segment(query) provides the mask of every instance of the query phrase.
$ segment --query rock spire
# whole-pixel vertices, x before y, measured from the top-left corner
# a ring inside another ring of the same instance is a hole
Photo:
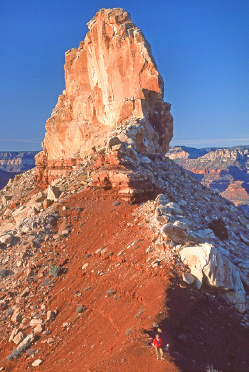
[[[110,132],[118,137],[123,146],[130,146],[140,153],[145,154],[160,153],[168,150],[173,131],[173,121],[170,111],[170,104],[163,101],[164,85],[151,52],[151,48],[140,29],[133,23],[129,14],[121,8],[101,9],[88,24],[89,31],[84,40],[79,46],[68,51],[65,56],[65,82],[66,88],[58,98],[58,102],[46,124],[46,132],[43,144],[43,150],[36,158],[36,163],[38,167],[37,182],[47,183],[75,165],[91,153],[102,151],[107,144]]]

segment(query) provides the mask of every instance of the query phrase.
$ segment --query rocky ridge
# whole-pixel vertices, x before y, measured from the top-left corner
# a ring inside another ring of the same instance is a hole
[[[119,224],[112,223],[118,231],[114,233],[106,233],[107,225],[103,222],[109,218],[106,207],[89,221],[94,207],[89,206],[96,190],[103,190],[97,198],[98,202],[108,206],[110,195],[114,198],[108,213],[117,212],[117,219],[123,205],[130,205],[118,197],[118,188],[106,189],[98,188],[91,177],[96,171],[92,165],[96,156],[94,153],[86,166],[75,170],[71,176],[55,180],[47,189],[40,191],[35,182],[35,169],[26,172],[1,191],[1,266],[2,288],[1,292],[2,324],[9,327],[2,336],[6,343],[9,359],[19,356],[19,348],[16,352],[7,341],[12,335],[18,336],[18,343],[30,336],[34,343],[27,345],[28,355],[22,361],[32,362],[38,358],[45,363],[52,363],[46,345],[59,345],[61,337],[48,335],[58,334],[58,326],[70,329],[71,319],[63,309],[65,299],[60,299],[59,309],[55,305],[58,291],[65,291],[64,280],[74,281],[72,274],[74,265],[78,267],[77,276],[85,278],[86,288],[93,286],[93,280],[107,280],[100,292],[111,287],[114,294],[121,295],[130,287],[135,272],[131,274],[132,267],[140,272],[139,276],[143,283],[143,298],[133,310],[129,310],[133,317],[142,309],[142,319],[133,330],[131,320],[131,332],[139,332],[139,339],[143,339],[142,329],[153,330],[152,322],[158,317],[149,304],[153,304],[149,288],[153,284],[153,299],[155,294],[154,280],[157,280],[158,290],[169,274],[174,276],[175,285],[188,291],[187,285],[193,296],[208,294],[211,288],[223,307],[228,309],[234,321],[238,319],[245,329],[249,326],[248,307],[249,255],[248,251],[249,237],[249,221],[244,214],[228,201],[199,183],[185,171],[168,158],[161,158],[141,164],[145,178],[148,171],[157,179],[163,179],[157,198],[143,203],[128,214],[128,223],[121,228]],[[181,343],[174,333],[170,336],[174,347],[170,356],[186,370],[186,357],[177,357]],[[120,264],[123,278],[130,272],[131,277],[128,282],[119,283],[117,271]],[[46,320],[48,310],[55,313],[56,324]],[[78,288],[74,286],[74,304],[77,305],[77,294],[82,293],[79,280]],[[84,295],[83,304],[87,304],[89,310],[97,305],[92,298],[90,304]],[[218,232],[214,229],[213,221],[218,222],[221,218],[224,223]],[[93,243],[86,244],[95,222],[98,229],[92,231]],[[117,331],[122,344],[123,326],[117,325]],[[204,366],[198,362],[191,370],[204,370]],[[141,297],[138,287],[133,294],[137,299]],[[91,315],[83,311],[83,318],[87,321]],[[229,306],[235,306],[238,315],[234,314]],[[130,235],[135,225],[135,241]],[[114,272],[117,279],[110,281],[109,274],[113,278]],[[160,296],[163,314],[164,299]],[[63,357],[56,353],[55,361]],[[123,244],[121,239],[126,236],[126,230],[128,234]],[[36,309],[38,297],[41,305]],[[36,338],[32,338],[36,327]],[[224,360],[220,366],[227,366]],[[112,236],[117,236],[111,244]],[[51,270],[55,270],[54,280]],[[163,324],[164,316],[160,318]],[[125,345],[130,344],[126,339]],[[73,244],[75,248],[68,248]],[[137,345],[139,349],[144,347]],[[77,370],[76,366],[71,370]]]

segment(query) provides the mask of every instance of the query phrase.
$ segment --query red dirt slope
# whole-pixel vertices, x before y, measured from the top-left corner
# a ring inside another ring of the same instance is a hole
[[[39,371],[61,371],[121,372],[131,371],[144,372],[154,370],[158,372],[172,371],[205,371],[206,364],[212,364],[223,371],[246,371],[249,364],[246,342],[247,332],[240,323],[240,316],[214,292],[205,288],[199,291],[191,287],[186,288],[179,276],[184,268],[175,255],[167,264],[163,262],[158,265],[151,265],[150,254],[145,251],[153,243],[153,234],[146,226],[146,221],[139,214],[139,208],[118,199],[111,191],[105,192],[84,191],[64,201],[59,207],[59,230],[71,224],[71,233],[68,238],[45,243],[37,252],[34,261],[38,268],[50,263],[62,266],[62,273],[58,278],[54,278],[52,284],[45,286],[43,277],[38,272],[34,281],[29,282],[30,294],[21,300],[25,306],[25,312],[29,308],[39,309],[43,303],[47,309],[58,310],[58,314],[53,322],[48,322],[46,328],[51,334],[40,336],[32,347],[38,351],[34,359],[41,358],[44,362],[39,368],[30,367],[33,360],[26,352],[17,360],[9,362],[4,358],[13,350],[13,344],[6,342],[2,328],[1,335],[0,359],[6,371],[25,371],[30,368]],[[157,360],[151,345],[151,339],[157,331],[156,322],[161,329],[164,345],[170,343],[170,352],[165,354],[165,360]],[[77,314],[76,307],[80,304],[86,308],[82,313]],[[28,334],[32,331],[28,321],[24,331]]]

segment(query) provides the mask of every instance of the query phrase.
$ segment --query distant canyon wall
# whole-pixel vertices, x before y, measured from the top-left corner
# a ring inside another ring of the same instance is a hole
[[[2,189],[8,182],[10,178],[14,178],[16,175],[26,171],[34,167],[35,165],[35,157],[38,153],[38,151],[7,152],[0,152],[0,189]]]
[[[249,146],[241,146],[229,148],[207,148],[199,149],[181,146],[183,147],[171,147],[167,155],[171,159],[190,172],[203,184],[219,193],[224,197],[234,202],[236,206],[245,205],[249,207]]]

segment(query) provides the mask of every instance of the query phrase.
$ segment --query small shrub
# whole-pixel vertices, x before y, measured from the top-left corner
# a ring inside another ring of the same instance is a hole
[[[61,269],[59,266],[54,265],[50,267],[49,271],[49,275],[54,277],[58,277],[60,275]]]
[[[76,313],[79,314],[83,313],[86,309],[87,308],[83,305],[79,304],[80,305],[77,305],[76,309]]]
[[[133,331],[133,327],[126,330],[126,336],[129,336],[132,332]]]
[[[137,314],[135,316],[136,319],[140,317],[145,310],[144,306],[143,305],[139,310]]]
[[[107,297],[110,297],[116,293],[116,291],[114,291],[111,287],[106,293]]]
[[[11,352],[12,353],[7,356],[7,360],[10,361],[15,359],[22,355],[25,350],[27,349],[27,345],[23,345],[22,347],[18,347]]]
[[[48,286],[52,284],[53,282],[54,281],[50,278],[45,278],[42,285],[44,286]]]
[[[228,230],[222,218],[217,218],[219,219],[213,219],[208,225],[209,228],[214,232],[215,236],[219,238],[220,240],[224,240],[228,239]]]

